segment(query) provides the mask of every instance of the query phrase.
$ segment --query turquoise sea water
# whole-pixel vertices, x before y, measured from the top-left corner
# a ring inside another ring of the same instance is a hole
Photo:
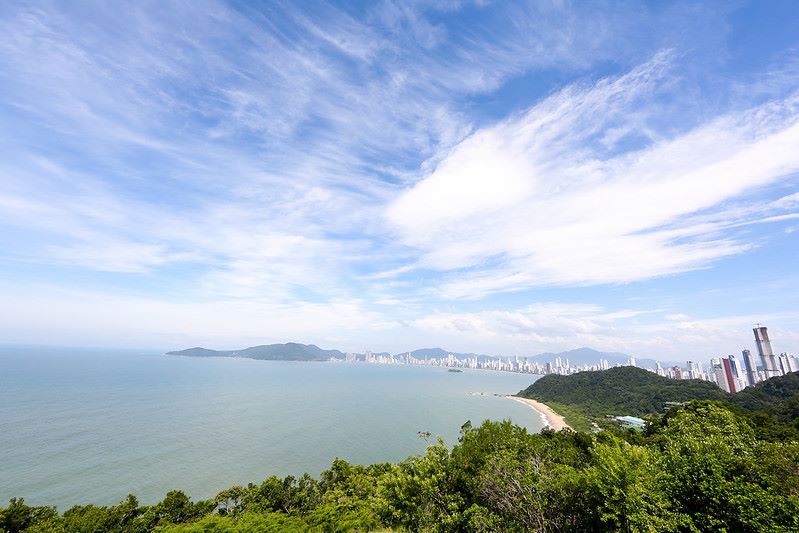
[[[132,492],[144,503],[159,501],[169,489],[182,489],[194,498],[210,497],[230,485],[261,481],[270,474],[319,474],[336,456],[360,464],[398,460],[423,451],[427,443],[416,435],[419,430],[442,436],[449,445],[455,443],[462,423],[507,418],[536,432],[543,426],[539,415],[524,405],[492,394],[517,392],[535,380],[536,376],[472,370],[452,374],[441,368],[354,364],[279,362],[216,358],[205,359],[169,356],[150,352],[0,346],[0,502],[19,495],[32,504],[57,505],[60,511],[76,503],[114,504]]]

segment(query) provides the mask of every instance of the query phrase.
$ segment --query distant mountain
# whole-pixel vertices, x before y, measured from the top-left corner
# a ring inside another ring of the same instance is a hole
[[[626,365],[631,356],[627,354],[616,352],[603,352],[585,347],[580,348],[558,353],[543,353],[527,358],[542,364],[548,362],[552,362],[558,357],[564,360],[568,359],[572,366],[597,364],[602,359],[607,360],[611,366],[618,364]],[[656,369],[656,360],[652,359],[636,357],[636,365],[643,368]]]
[[[228,353],[199,347],[191,348],[179,351],[175,351],[167,352],[167,355],[179,355],[195,357],[219,357],[226,356],[225,353]]]
[[[239,357],[266,360],[316,361],[344,358],[344,352],[337,350],[325,350],[316,346],[297,343],[286,343],[256,346],[239,350],[215,350],[199,347],[169,352],[168,355],[178,355],[196,357]],[[557,357],[564,361],[568,359],[572,366],[595,365],[602,359],[607,360],[611,366],[628,363],[630,355],[616,352],[603,352],[584,347],[559,353],[543,353],[523,358],[542,364],[554,362]],[[438,347],[412,350],[410,354],[417,359],[443,359],[451,354],[459,360],[477,358],[482,361],[509,357],[471,353],[452,352]],[[654,370],[657,362],[652,359],[636,358],[637,366]],[[373,356],[389,356],[388,352],[373,352]],[[357,353],[355,357],[359,360],[366,359],[363,353]],[[410,352],[402,352],[395,355],[403,355]]]
[[[168,352],[167,355],[173,355],[195,357],[235,357],[262,360],[301,361],[326,361],[332,358],[341,358],[345,355],[340,350],[324,350],[315,345],[307,345],[296,343],[261,345],[239,350],[212,350],[198,347],[177,351]]]

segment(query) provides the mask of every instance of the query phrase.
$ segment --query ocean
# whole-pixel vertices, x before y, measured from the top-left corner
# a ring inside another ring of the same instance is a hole
[[[493,394],[513,394],[531,384],[538,376],[475,370],[452,373],[443,368],[310,362],[281,362],[223,358],[196,358],[169,356],[150,351],[7,346],[0,346],[0,501],[22,496],[29,505],[56,505],[60,512],[75,504],[115,504],[132,492],[145,504],[160,501],[168,490],[181,489],[193,498],[207,498],[234,484],[258,483],[270,475],[317,475],[337,457],[360,464],[401,460],[421,452],[440,435],[448,445],[456,444],[461,425],[469,419],[475,426],[486,419],[510,419],[536,433],[544,425],[540,415],[529,407]],[[434,435],[429,441],[417,436],[420,430]]]

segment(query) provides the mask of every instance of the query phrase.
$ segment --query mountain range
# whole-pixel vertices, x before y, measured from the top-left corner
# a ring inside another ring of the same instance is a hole
[[[236,357],[263,360],[304,361],[324,361],[332,359],[344,359],[345,353],[337,349],[326,350],[313,345],[290,342],[282,344],[261,345],[238,350],[215,350],[199,347],[176,351],[170,351],[166,355],[173,355],[197,357]],[[532,356],[519,356],[522,358],[542,364],[553,362],[558,358],[565,362],[567,358],[571,365],[587,365],[598,364],[601,359],[607,360],[611,366],[618,364],[625,364],[629,361],[630,355],[616,352],[603,352],[585,347],[557,353],[546,352]],[[441,359],[452,355],[459,359],[476,358],[480,360],[495,359],[505,356],[453,352],[438,348],[424,348],[406,352],[401,352],[397,355],[410,353],[412,357],[419,359]],[[637,358],[635,363],[641,367],[654,369],[656,365],[655,359]],[[364,354],[355,354],[358,359],[364,359]],[[387,356],[387,352],[372,354]]]

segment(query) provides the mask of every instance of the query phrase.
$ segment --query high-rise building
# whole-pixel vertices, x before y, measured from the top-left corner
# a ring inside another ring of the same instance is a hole
[[[778,368],[780,371],[781,375],[796,371],[794,367],[794,361],[792,357],[784,352],[779,355],[778,360]]]
[[[712,373],[715,378],[715,380],[719,387],[728,392],[730,392],[730,389],[727,380],[723,364],[720,359],[712,359],[711,362]]]
[[[759,326],[753,329],[753,330],[759,355],[763,363],[763,368],[767,377],[771,377],[779,374],[778,364],[773,352],[767,330],[766,326]]]
[[[636,361],[635,357],[630,356],[629,358],[628,365],[629,366],[635,367],[636,365]]]
[[[795,372],[799,371],[799,362],[796,357],[795,357],[790,354],[784,352],[780,355],[786,357],[787,365],[788,363],[789,372]]]
[[[742,356],[746,373],[746,381],[748,386],[754,385],[760,380],[758,379],[757,366],[754,358],[752,355],[750,350],[744,349],[742,352]]]
[[[736,385],[734,369],[734,360],[730,357],[728,358],[722,358],[721,362],[722,362],[724,372],[724,376],[726,379],[727,384],[726,391],[732,393],[737,393]]]
[[[730,354],[728,357],[734,378],[739,379],[743,377],[743,371],[740,365],[733,354]]]

